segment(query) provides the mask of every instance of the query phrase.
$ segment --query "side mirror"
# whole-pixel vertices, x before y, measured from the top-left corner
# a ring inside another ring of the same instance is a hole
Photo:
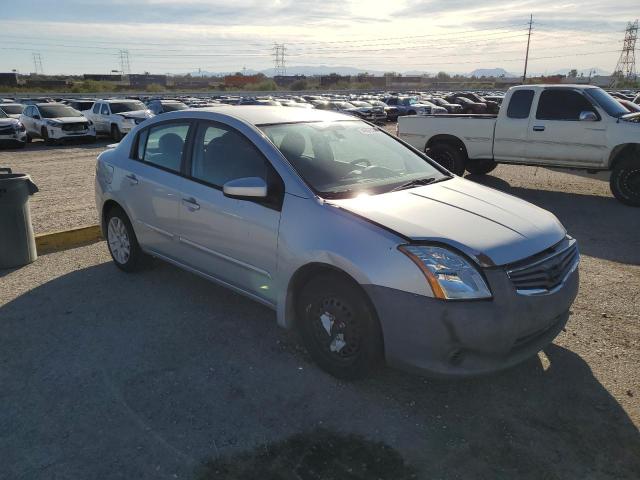
[[[223,191],[224,195],[233,198],[267,198],[267,184],[262,178],[256,177],[247,177],[228,181],[223,186]]]
[[[582,111],[579,116],[579,121],[584,121],[593,122],[598,121],[598,117],[597,116],[594,112],[590,111]]]
[[[40,120],[41,119],[40,115],[34,115],[33,118],[37,120]]]

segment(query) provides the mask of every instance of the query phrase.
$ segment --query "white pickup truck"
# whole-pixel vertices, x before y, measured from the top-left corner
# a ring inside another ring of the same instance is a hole
[[[141,102],[137,100],[127,99],[109,99],[107,100],[96,100],[91,109],[81,112],[92,121],[98,134],[105,134],[109,135],[117,142],[137,125],[145,120],[155,115]]]
[[[498,163],[520,164],[584,169],[590,172],[611,171],[610,186],[615,197],[624,204],[640,207],[640,113],[630,113],[610,95],[598,87],[569,85],[524,85],[511,88],[507,93],[498,115],[440,115],[399,117],[397,132],[401,139],[427,154],[457,175],[463,175],[465,170],[473,174],[484,174],[493,170]]]

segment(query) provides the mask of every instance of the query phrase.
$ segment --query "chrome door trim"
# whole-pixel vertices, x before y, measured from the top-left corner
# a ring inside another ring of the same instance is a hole
[[[270,279],[272,279],[271,275],[266,271],[247,263],[229,256],[208,248],[197,243],[189,240],[183,237],[178,237],[179,242],[180,242],[208,254],[255,272]]]
[[[276,304],[269,301],[241,288],[226,282],[216,277],[189,266],[171,258],[156,252],[150,249],[146,249],[145,252],[151,255],[189,272],[211,281],[258,302],[267,307],[276,310]]]

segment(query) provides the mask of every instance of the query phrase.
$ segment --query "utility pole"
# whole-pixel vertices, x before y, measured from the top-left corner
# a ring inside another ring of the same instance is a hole
[[[286,68],[285,55],[286,49],[285,44],[274,44],[274,58],[275,76],[286,76]]]
[[[528,65],[529,52],[530,46],[530,42],[532,30],[533,18],[531,13],[530,18],[528,33],[528,36],[526,52],[524,70],[522,82],[524,85],[526,82],[527,71]]]
[[[34,72],[37,74],[44,74],[43,69],[42,59],[42,55],[38,52],[34,52],[33,55],[34,68]]]
[[[621,53],[612,77],[612,80],[610,86],[614,87],[619,81],[624,79],[632,81],[636,79],[635,56],[635,47],[639,28],[638,21],[636,18],[635,22],[629,22],[625,32],[625,36]]]
[[[129,75],[130,73],[129,51],[125,49],[121,49],[120,51],[119,49],[120,67],[120,72],[121,70],[123,76]]]

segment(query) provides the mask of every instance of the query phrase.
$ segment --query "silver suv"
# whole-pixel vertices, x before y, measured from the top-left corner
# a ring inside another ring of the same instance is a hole
[[[96,201],[108,247],[116,265],[126,272],[139,268],[150,255],[202,276],[275,309],[280,326],[298,329],[311,356],[323,369],[341,378],[362,377],[383,360],[438,375],[460,376],[484,373],[510,366],[534,354],[551,342],[563,327],[578,290],[578,246],[553,215],[526,202],[455,176],[395,137],[356,118],[333,112],[265,106],[229,106],[163,114],[137,126],[116,148],[102,152],[97,162]]]

